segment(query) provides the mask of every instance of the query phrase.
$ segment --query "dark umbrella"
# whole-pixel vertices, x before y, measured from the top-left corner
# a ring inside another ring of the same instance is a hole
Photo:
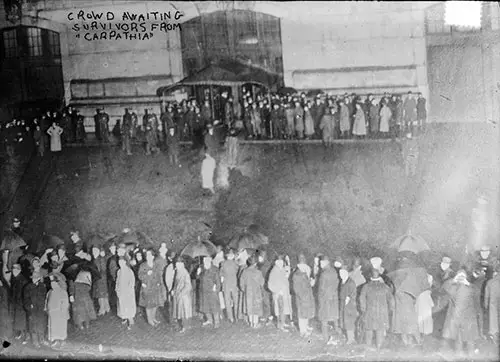
[[[209,241],[202,241],[198,240],[193,242],[188,243],[181,252],[180,255],[188,256],[194,259],[195,258],[205,256],[213,256],[216,252],[216,248],[214,244]]]
[[[290,94],[290,95],[299,93],[294,88],[290,87],[282,87],[276,92],[281,95],[285,95]]]
[[[248,231],[237,235],[233,238],[229,244],[230,247],[240,250],[243,249],[258,249],[260,247],[269,243],[267,236],[259,232],[254,232],[250,233]]]
[[[131,231],[121,234],[123,235],[118,236],[116,240],[117,244],[123,243],[128,246],[139,246],[142,248],[146,248],[155,245],[152,239],[144,233],[139,231]]]
[[[306,95],[308,97],[317,97],[315,96],[325,93],[322,90],[318,89],[311,89],[313,90],[309,90]]]
[[[6,230],[4,233],[1,245],[0,250],[4,250],[4,249],[12,251],[13,250],[20,247],[26,246],[25,242],[19,235],[14,232],[10,230]]]
[[[66,265],[62,268],[62,272],[68,280],[75,280],[75,279],[80,271],[83,270],[91,272],[93,281],[100,278],[100,274],[98,269],[96,265],[90,261],[76,257],[69,261],[68,261]]]

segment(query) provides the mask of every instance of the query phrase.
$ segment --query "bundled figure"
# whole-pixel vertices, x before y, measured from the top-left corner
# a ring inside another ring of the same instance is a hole
[[[25,286],[23,296],[23,302],[28,318],[28,329],[31,335],[31,341],[35,347],[40,347],[40,343],[45,343],[45,332],[47,324],[47,320],[45,312],[45,301],[47,290],[44,282],[39,272],[33,272],[30,282]]]
[[[246,268],[242,271],[240,279],[240,288],[243,293],[244,303],[246,307],[246,312],[248,316],[251,328],[259,328],[259,319],[263,314],[263,295],[264,279],[261,272],[257,267],[257,258],[253,255],[248,260],[249,267]]]
[[[173,282],[173,318],[179,322],[180,326],[180,333],[184,333],[193,315],[192,298],[192,289],[191,278],[186,268],[182,257],[178,257],[175,263],[175,278]]]
[[[378,269],[373,269],[371,278],[369,282],[363,286],[359,298],[360,308],[362,315],[362,320],[365,333],[365,340],[367,345],[372,346],[373,334],[375,333],[377,350],[381,348],[385,339],[386,333],[390,325],[389,315],[394,309],[394,299],[390,287],[385,284]]]
[[[85,270],[81,270],[74,281],[69,281],[69,289],[70,301],[72,304],[72,311],[73,321],[76,327],[82,330],[84,329],[88,329],[91,321],[97,319],[96,315],[92,298],[91,299],[92,277],[90,272]]]
[[[330,108],[323,116],[320,123],[319,127],[322,132],[323,142],[324,146],[331,147],[333,146],[333,142],[335,130],[334,108]]]
[[[418,295],[416,302],[416,313],[418,317],[418,323],[419,331],[421,335],[426,336],[433,334],[433,316],[432,312],[434,304],[431,294],[431,289],[433,282],[433,276],[428,274],[427,277],[429,285],[429,289],[427,289]]]
[[[299,257],[299,261],[297,267],[292,276],[292,286],[297,308],[299,330],[301,337],[307,337],[311,335],[311,329],[309,326],[309,320],[315,316],[315,302],[311,285],[310,273],[310,269],[306,262],[304,255],[300,254]]]
[[[122,151],[126,152],[127,155],[132,155],[131,148],[131,142],[133,135],[133,127],[134,127],[132,114],[129,113],[129,109],[125,107],[125,113],[123,116],[121,131],[122,141]]]
[[[123,323],[128,323],[127,328],[130,329],[134,323],[134,318],[137,312],[135,286],[136,282],[134,273],[124,257],[120,257],[118,260],[118,264],[119,268],[117,273],[115,289],[117,298],[117,316],[122,319]]]
[[[60,274],[50,276],[51,288],[47,294],[45,306],[45,310],[48,315],[48,338],[49,342],[52,342],[52,346],[60,346],[67,338],[67,323],[70,317],[69,310],[69,300],[67,290],[66,291],[67,285],[65,280]]]
[[[23,342],[28,338],[27,331],[27,317],[26,312],[23,306],[23,290],[26,285],[28,281],[25,276],[21,272],[21,265],[17,263],[13,265],[12,270],[11,287],[12,305],[11,309],[13,313],[13,328],[15,336],[14,337],[22,342]]]
[[[180,149],[179,141],[179,137],[176,129],[175,126],[171,126],[168,128],[168,132],[166,136],[166,141],[169,158],[170,163],[174,166],[179,166],[180,168],[179,159],[179,147]]]
[[[147,321],[151,326],[156,326],[161,322],[157,320],[157,309],[165,304],[166,296],[165,286],[163,282],[163,270],[161,267],[161,263],[155,260],[155,251],[150,247],[146,252],[146,261],[141,264],[139,268],[138,275],[139,279],[142,283],[140,292],[139,305],[146,309]]]
[[[94,281],[92,288],[92,294],[93,298],[98,300],[99,307],[98,316],[102,316],[109,312],[110,312],[110,308],[108,294],[107,267],[107,259],[103,256],[101,256],[101,250],[97,247],[93,245],[92,252],[93,260],[101,277]]]
[[[61,143],[61,134],[63,133],[63,129],[56,124],[58,123],[53,122],[51,127],[47,130],[47,133],[50,137],[50,148],[51,152],[58,152],[62,150]]]
[[[347,337],[347,344],[351,344],[355,343],[355,326],[358,318],[357,303],[357,290],[355,281],[350,277],[348,271],[345,269],[340,269],[339,273],[341,281],[340,288],[340,325]]]
[[[235,260],[235,255],[233,250],[229,250],[226,256],[226,260],[221,263],[220,270],[221,280],[222,286],[222,290],[224,297],[224,303],[226,307],[226,312],[228,320],[232,323],[235,321],[234,314],[235,316],[238,299],[238,286],[237,280],[238,266]]]
[[[462,352],[464,341],[467,345],[469,355],[473,355],[475,347],[475,342],[479,337],[480,332],[477,317],[477,307],[474,293],[474,289],[470,282],[466,271],[463,269],[457,272],[455,278],[447,280],[443,285],[450,298],[442,337],[446,340],[451,340],[455,341],[455,347],[457,351]]]
[[[330,322],[334,323],[334,331],[338,327],[339,313],[339,295],[338,291],[339,281],[337,274],[337,272],[330,264],[329,258],[323,255],[319,263],[320,263],[321,272],[319,274],[318,287],[317,291],[318,295],[318,318],[321,322],[321,326],[324,339],[330,343],[334,342],[333,338],[329,339],[328,324]]]
[[[289,332],[285,329],[286,321],[286,316],[292,316],[292,306],[289,285],[289,274],[290,276],[289,264],[285,265],[285,259],[280,255],[275,262],[274,266],[271,270],[267,284],[268,288],[272,293],[274,314],[278,320],[277,321],[277,325],[278,329],[284,332]]]
[[[200,303],[200,312],[204,314],[206,319],[203,324],[204,326],[212,324],[214,328],[218,328],[220,324],[220,307],[219,292],[221,287],[219,270],[213,265],[211,257],[205,256],[203,260],[203,268],[198,270],[200,281],[199,287]]]

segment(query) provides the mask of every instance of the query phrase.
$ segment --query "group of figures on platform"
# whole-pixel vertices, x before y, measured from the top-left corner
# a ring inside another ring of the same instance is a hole
[[[482,339],[498,344],[500,297],[500,263],[487,245],[458,264],[445,255],[438,267],[426,265],[418,252],[400,249],[392,271],[385,270],[381,257],[362,257],[355,255],[331,258],[317,253],[311,266],[303,254],[297,255],[293,264],[288,256],[273,257],[261,247],[244,248],[214,247],[213,252],[203,253],[193,247],[189,253],[184,249],[178,254],[161,242],[158,249],[152,246],[129,245],[125,240],[132,232],[126,228],[120,238],[97,243],[95,236],[82,241],[78,232],[72,232],[70,240],[42,250],[37,254],[24,247],[13,247],[16,234],[22,234],[18,220],[9,235],[10,243],[3,241],[2,280],[0,288],[1,337],[10,339],[14,333],[15,338],[23,343],[60,345],[67,337],[68,319],[79,329],[92,328],[92,321],[109,313],[116,313],[126,328],[132,329],[138,317],[143,317],[154,329],[166,321],[182,333],[193,327],[192,318],[202,318],[202,327],[220,328],[224,320],[230,323],[243,323],[254,329],[273,325],[283,333],[298,331],[303,338],[310,338],[317,322],[319,335],[329,346],[363,343],[370,348],[384,349],[395,336],[404,345],[422,345],[430,335],[438,331],[444,347],[452,340],[457,350],[463,352],[464,344],[471,355],[477,353],[476,342]],[[460,265],[457,272],[451,269],[452,264]]]

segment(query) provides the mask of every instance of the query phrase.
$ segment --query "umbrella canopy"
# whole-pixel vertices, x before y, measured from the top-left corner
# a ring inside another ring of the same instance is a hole
[[[100,248],[104,247],[109,241],[116,237],[116,235],[105,235],[98,233],[94,233],[96,234],[92,234],[87,240],[86,243],[89,248],[93,246]]]
[[[4,233],[2,241],[0,248],[0,250],[6,249],[11,251],[17,248],[22,247],[27,245],[25,242],[19,235],[14,232],[10,230],[6,230]]]
[[[200,241],[198,240],[187,244],[181,252],[180,255],[184,255],[193,258],[204,256],[213,256],[216,252],[216,248],[214,244],[209,241]]]
[[[313,90],[309,90],[306,94],[307,97],[317,97],[315,96],[325,93],[322,90],[318,89],[311,89]]]
[[[257,249],[261,246],[266,245],[269,243],[267,236],[259,232],[255,232],[251,233],[248,231],[237,235],[233,238],[229,244],[230,247],[235,248],[239,250],[244,249]]]
[[[291,94],[289,95],[296,94],[299,92],[297,90],[291,87],[282,87],[276,92],[281,95],[284,95]]]
[[[117,244],[123,243],[128,246],[140,246],[141,248],[145,248],[150,247],[155,245],[152,239],[144,233],[139,231],[131,231],[122,234],[115,239]]]
[[[400,252],[406,251],[411,252],[416,254],[425,251],[429,251],[430,248],[425,240],[421,237],[413,235],[408,234],[400,237],[395,240],[391,247],[396,248]]]
[[[78,274],[81,270],[85,270],[91,272],[93,280],[96,280],[100,278],[100,273],[96,266],[93,262],[75,257],[64,265],[62,269],[62,272],[68,280],[75,280]]]

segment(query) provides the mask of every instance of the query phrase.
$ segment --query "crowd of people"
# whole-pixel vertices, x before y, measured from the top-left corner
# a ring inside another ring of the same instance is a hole
[[[18,150],[35,146],[38,154],[44,156],[49,149],[52,152],[60,152],[63,145],[70,143],[83,143],[86,138],[86,134],[84,126],[84,117],[79,114],[79,110],[68,107],[61,112],[49,110],[42,114],[32,119],[15,118],[3,124],[0,121],[0,134],[5,148],[6,154],[10,157],[14,156]]]
[[[240,323],[254,329],[272,325],[284,334],[297,330],[303,338],[309,338],[315,329],[314,319],[318,322],[320,335],[328,345],[364,343],[371,348],[384,348],[387,335],[398,335],[403,345],[420,345],[436,330],[441,330],[444,345],[453,340],[455,348],[462,353],[465,344],[469,353],[476,353],[476,341],[490,337],[491,343],[498,343],[500,296],[500,264],[487,245],[454,271],[451,258],[444,256],[437,273],[423,265],[417,255],[409,251],[399,252],[395,269],[390,271],[384,270],[382,258],[376,256],[369,258],[352,255],[346,260],[317,254],[311,266],[303,254],[296,256],[294,262],[287,256],[272,258],[265,250],[216,247],[213,255],[191,258],[168,249],[167,243],[161,243],[159,248],[130,246],[118,238],[99,244],[91,237],[84,243],[76,231],[71,233],[71,241],[49,248],[36,255],[28,251],[4,251],[1,290],[2,337],[7,338],[14,332],[16,340],[36,346],[45,345],[59,346],[66,340],[69,319],[79,329],[91,329],[91,322],[109,313],[117,314],[125,328],[132,329],[138,318],[144,318],[153,328],[164,322],[175,326],[179,334],[196,327],[192,320],[200,316],[203,327],[221,328],[225,319],[229,323]],[[11,232],[18,233],[20,229],[18,219]],[[123,236],[131,231],[125,228]]]

